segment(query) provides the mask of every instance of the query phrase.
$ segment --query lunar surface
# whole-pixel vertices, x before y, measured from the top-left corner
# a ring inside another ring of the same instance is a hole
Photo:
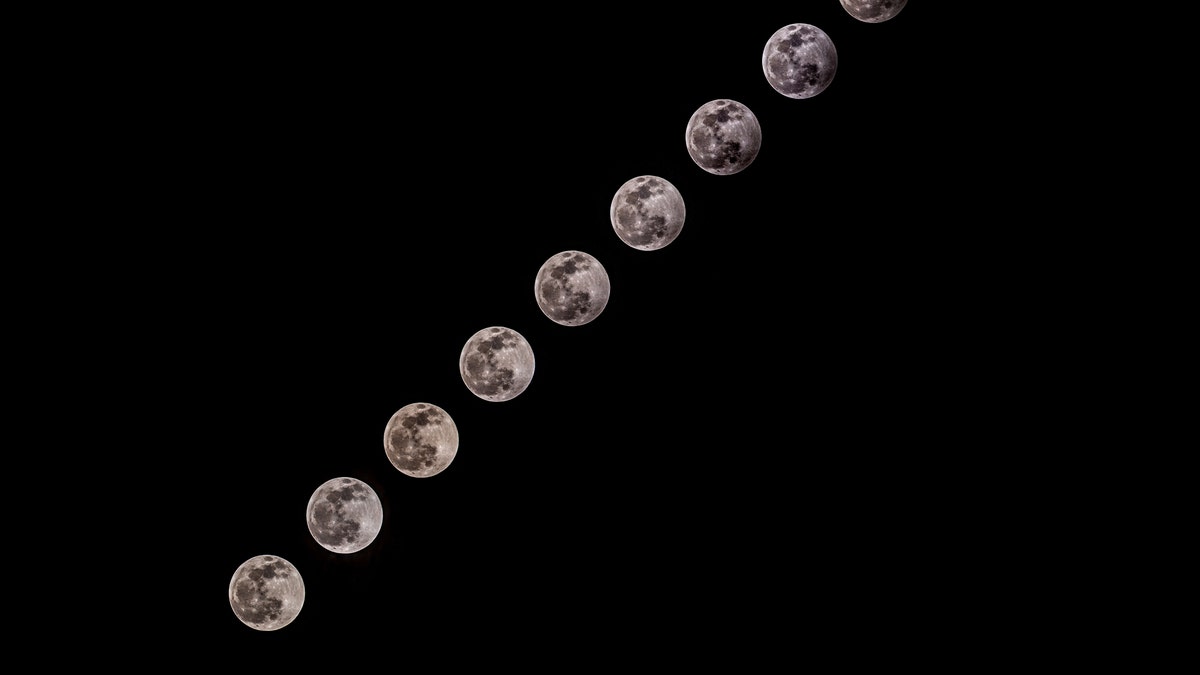
[[[622,241],[633,248],[646,251],[660,249],[675,241],[684,225],[686,213],[684,200],[675,186],[665,179],[651,175],[642,175],[626,181],[616,192],[610,205],[610,219],[615,232]]]
[[[580,326],[593,321],[605,308],[609,300],[611,289],[610,279],[605,269],[595,257],[587,253],[575,250],[569,250],[558,253],[546,260],[537,272],[534,288],[536,302],[544,314],[554,322],[566,326]]]
[[[749,108],[739,102],[727,99],[716,99],[704,104],[693,113],[686,126],[686,142],[688,153],[696,164],[705,171],[718,175],[736,174],[747,168],[757,156],[760,149],[762,136],[760,124]]]
[[[359,479],[348,477],[338,477],[324,482],[312,494],[307,506],[306,516],[308,528],[314,539],[323,547],[336,553],[348,554],[357,552],[365,548],[375,540],[382,526],[383,511],[381,502],[376,492],[367,484]]]
[[[871,23],[879,23],[890,19],[897,15],[904,7],[908,0],[841,0],[841,4],[851,16],[861,21]]]
[[[237,568],[232,577],[229,587],[229,601],[232,609],[238,619],[251,628],[262,631],[273,631],[285,627],[295,619],[303,607],[305,596],[305,588],[301,575],[294,565],[281,557],[270,555],[260,555],[248,559]]]
[[[418,478],[430,477],[440,473],[454,460],[459,444],[459,434],[456,424],[447,412],[435,404],[420,402],[405,405],[392,415],[385,427],[383,441],[386,454],[393,466],[404,474]]]
[[[762,68],[768,83],[779,93],[794,99],[805,99],[813,97],[825,90],[834,79],[838,62],[836,49],[830,37],[818,27],[805,23],[793,23],[778,29],[768,40],[762,53]]]
[[[478,397],[488,401],[499,402],[511,400],[526,390],[533,377],[535,366],[534,354],[527,340],[517,331],[501,326],[494,326],[482,329],[469,338],[462,349],[459,362],[460,374],[467,388]]]

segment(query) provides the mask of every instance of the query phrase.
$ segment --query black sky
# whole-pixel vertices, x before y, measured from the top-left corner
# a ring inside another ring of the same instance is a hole
[[[880,613],[910,600],[911,586],[894,581],[937,565],[921,553],[956,529],[955,517],[934,506],[954,490],[930,470],[950,462],[970,406],[972,292],[951,281],[981,244],[961,233],[962,156],[971,139],[959,136],[961,64],[951,62],[928,3],[916,1],[887,24],[858,23],[833,0],[750,7],[667,20],[633,8],[555,17],[434,8],[430,15],[366,11],[198,19],[172,76],[178,84],[161,137],[185,174],[162,196],[183,256],[163,265],[186,312],[167,311],[165,332],[180,338],[162,378],[185,392],[177,409],[185,486],[163,497],[179,520],[179,599],[196,624],[176,635],[194,649],[278,658],[318,644],[375,644],[397,655],[435,650],[456,665],[479,643],[507,645],[492,656],[513,664],[537,657],[548,641],[579,654],[617,659],[640,643],[662,656],[703,647],[732,653],[814,629],[798,608],[819,612],[831,637],[864,606]],[[313,489],[334,476],[354,476],[373,485],[385,504],[384,530],[365,552],[343,556],[322,550],[305,530],[304,509]],[[263,553],[296,563],[307,585],[306,605],[292,626],[261,634],[241,624],[228,607],[227,584],[240,562]],[[763,127],[763,149],[748,170],[732,176],[711,176],[692,163],[684,147],[684,127],[695,108],[719,97],[750,106]],[[609,272],[613,288],[607,309],[592,324],[570,328],[551,323],[533,302],[533,278],[543,260],[568,248],[593,253]],[[761,70],[762,47],[775,30],[791,22],[812,22],[832,36],[840,62],[832,86],[811,100],[790,100],[770,89]],[[525,334],[538,359],[531,387],[508,403],[487,403],[468,392],[456,371],[459,352],[471,333],[494,324]],[[383,427],[396,409],[421,400],[442,406],[457,422],[462,442],[453,464],[439,476],[413,480],[392,468],[382,450]],[[608,206],[623,181],[645,173],[669,179],[685,198],[688,219],[677,241],[658,252],[636,251],[614,236]]]

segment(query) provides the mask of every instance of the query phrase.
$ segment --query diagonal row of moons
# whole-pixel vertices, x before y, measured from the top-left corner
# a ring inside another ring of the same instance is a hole
[[[327,480],[312,493],[305,512],[310,533],[323,548],[347,555],[364,549],[375,540],[382,526],[383,508],[377,493],[366,483],[350,476]],[[757,157],[763,136],[757,118],[748,107],[731,99],[715,99],[700,106],[687,122],[685,138],[689,156],[702,170],[715,175],[731,175],[745,170]],[[283,557],[260,554],[245,561],[236,569],[229,586],[229,601],[235,615],[244,624],[259,631],[273,631],[292,623],[304,605],[304,584],[298,569]],[[534,289],[538,306],[551,321],[564,326],[581,326],[594,320],[607,306],[610,289],[608,273],[594,255],[570,249],[551,256],[537,272]],[[679,190],[665,178],[642,174],[625,182],[614,194],[610,207],[610,220],[617,237],[634,249],[645,251],[661,249],[679,237],[687,212]],[[519,332],[501,325],[481,329],[467,340],[459,357],[459,370],[466,387],[479,398],[493,402],[510,401],[528,388],[534,373],[534,354],[527,340]],[[449,466],[457,452],[460,434],[451,416],[435,403],[415,402],[400,408],[386,423],[383,442],[386,455],[396,470],[415,478],[435,477]],[[792,23],[777,30],[766,43],[762,57],[763,72],[771,87],[788,98],[805,99],[823,92],[833,80],[837,65],[837,52],[828,34],[810,23]],[[865,23],[879,23],[895,16],[908,0],[839,0],[848,13]]]

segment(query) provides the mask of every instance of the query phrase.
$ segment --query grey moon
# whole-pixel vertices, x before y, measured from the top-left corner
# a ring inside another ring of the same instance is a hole
[[[392,415],[385,427],[383,441],[385,452],[392,465],[401,472],[411,477],[422,478],[437,475],[447,468],[456,456],[459,443],[459,433],[455,422],[445,410],[431,403],[418,402],[405,405]]]
[[[706,172],[717,175],[729,175],[741,172],[751,164],[759,153],[762,139],[761,127],[755,115],[744,105],[737,101],[726,99],[715,99],[700,106],[691,116],[686,127],[686,139],[687,151],[695,163]]]
[[[762,68],[768,83],[779,93],[792,99],[805,99],[813,97],[824,91],[834,79],[838,65],[837,51],[830,37],[818,27],[805,23],[793,23],[778,29],[767,41],[762,54]]]
[[[307,504],[306,518],[309,531],[318,544],[330,551],[342,554],[355,553],[365,548],[373,542],[381,530],[383,517],[382,504],[376,492],[366,483],[353,477],[337,477],[322,483],[312,494]]]
[[[879,23],[895,17],[906,5],[907,0],[841,0],[841,5],[854,18],[867,23]]]
[[[610,218],[614,231],[623,242],[633,248],[646,251],[661,249],[674,241],[679,235],[685,223],[686,213],[685,203],[678,189],[666,179],[651,175],[641,175],[626,181],[615,193],[610,206]]]
[[[566,326],[580,326],[591,322],[604,310],[610,298],[611,286],[609,277],[604,267],[593,255],[577,250],[568,250],[553,255],[542,264],[535,277],[534,290],[536,303],[544,314],[555,323]]]
[[[511,400],[525,391],[531,382],[535,368],[534,354],[529,343],[518,331],[502,326],[492,326],[478,331],[467,340],[460,354],[459,364],[460,374],[467,388],[478,397],[487,401],[498,402]]]
[[[251,628],[261,631],[275,631],[293,622],[303,607],[305,596],[304,582],[297,568],[283,557],[269,555],[258,555],[245,561],[235,570],[229,585],[229,602],[234,613],[240,621]]]

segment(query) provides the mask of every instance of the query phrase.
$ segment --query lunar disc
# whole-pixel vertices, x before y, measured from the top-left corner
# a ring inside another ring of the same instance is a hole
[[[729,175],[738,173],[746,169],[758,155],[762,139],[761,127],[756,117],[749,108],[739,102],[727,99],[716,99],[703,104],[693,113],[686,126],[686,144],[689,155],[702,170],[717,175]]]
[[[383,511],[382,504],[377,494],[367,483],[353,477],[337,477],[324,482],[312,493],[306,509],[306,518],[309,531],[318,544],[330,551],[346,554],[357,552],[365,548],[375,540],[382,527]]]
[[[605,269],[595,257],[582,251],[568,250],[556,254],[545,261],[536,274],[534,286],[535,299],[538,306],[547,317],[556,323],[567,326],[580,326],[592,321],[606,308],[611,290],[610,280]]]
[[[440,407],[430,403],[419,402],[405,405],[392,415],[385,427],[383,440],[385,452],[389,460],[396,469],[407,475],[418,478],[434,476],[446,469],[454,459],[459,445],[459,434],[456,424],[448,413]]]
[[[897,15],[904,7],[908,0],[841,0],[842,7],[854,18],[867,23],[879,23],[889,20]]]
[[[300,573],[292,563],[278,556],[268,555],[258,555],[243,562],[235,571],[231,579],[228,591],[230,605],[234,613],[240,621],[251,628],[261,631],[274,631],[289,625],[297,616],[303,607],[305,596],[305,587]]]
[[[617,236],[626,244],[636,249],[647,251],[660,249],[672,243],[680,234],[686,218],[686,209],[684,201],[678,189],[666,179],[652,175],[643,175],[629,179],[614,194],[610,207],[610,221]]]
[[[478,331],[467,340],[460,354],[459,364],[460,374],[464,383],[473,394],[487,401],[498,402],[511,400],[525,391],[531,382],[535,368],[534,354],[529,343],[518,331],[502,326],[492,326]]]
[[[764,75],[772,88],[787,97],[797,99],[808,99],[824,91],[834,79],[838,63],[837,52],[831,39],[824,31],[813,25],[805,23],[793,23],[778,29],[768,40],[762,53],[762,67]]]

